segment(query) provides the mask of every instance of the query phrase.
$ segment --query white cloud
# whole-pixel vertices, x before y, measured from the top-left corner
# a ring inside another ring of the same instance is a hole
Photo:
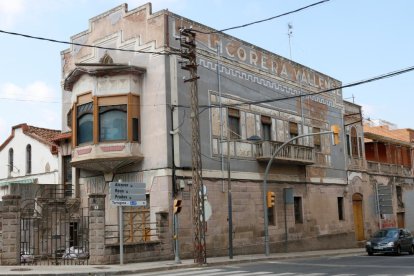
[[[23,4],[23,0],[13,0],[11,1],[0,1],[0,27],[4,28],[8,28],[12,27],[24,12],[25,11],[25,7]]]
[[[12,99],[26,101],[34,101],[32,102],[40,101],[47,102],[56,101],[56,94],[53,88],[49,86],[45,83],[41,81],[36,81],[24,87],[21,87],[15,84],[11,83],[6,83],[0,86],[0,97],[8,99]]]
[[[25,86],[21,86],[11,83],[0,84],[0,99],[3,104],[0,110],[0,145],[10,135],[12,126],[23,123],[40,127],[55,129],[60,129],[61,122],[60,111],[60,106],[58,98],[58,94],[55,89],[49,86],[45,83],[41,81],[36,81]]]

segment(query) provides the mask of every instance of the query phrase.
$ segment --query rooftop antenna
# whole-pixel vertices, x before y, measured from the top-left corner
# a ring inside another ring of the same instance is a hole
[[[289,45],[289,50],[290,58],[292,61],[291,46],[291,37],[293,34],[293,27],[292,23],[288,23],[288,31],[287,35],[288,33]]]

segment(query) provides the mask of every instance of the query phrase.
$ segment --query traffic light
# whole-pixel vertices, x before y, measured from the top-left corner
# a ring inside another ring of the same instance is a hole
[[[274,206],[275,204],[275,193],[270,191],[268,191],[267,194],[267,207],[270,208]]]
[[[180,199],[174,199],[173,212],[175,214],[181,213],[180,212],[182,208],[181,203],[182,205],[182,200]]]
[[[340,134],[340,127],[337,125],[332,125],[331,128],[333,140],[333,145],[336,145],[340,143],[339,132]]]

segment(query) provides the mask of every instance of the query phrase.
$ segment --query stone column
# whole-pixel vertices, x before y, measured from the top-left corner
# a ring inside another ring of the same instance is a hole
[[[18,195],[7,195],[3,196],[2,217],[2,235],[3,243],[2,265],[16,265],[20,264],[20,201],[21,197]]]
[[[109,262],[109,257],[105,255],[105,200],[106,194],[90,194],[89,197],[89,251],[90,255],[89,264],[105,264]]]

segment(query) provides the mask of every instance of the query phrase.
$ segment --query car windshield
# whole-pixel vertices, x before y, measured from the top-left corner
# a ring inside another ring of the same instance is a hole
[[[390,238],[394,238],[398,237],[398,230],[396,229],[384,229],[386,230],[381,230],[375,233],[373,237],[376,238],[386,238],[384,237]]]

